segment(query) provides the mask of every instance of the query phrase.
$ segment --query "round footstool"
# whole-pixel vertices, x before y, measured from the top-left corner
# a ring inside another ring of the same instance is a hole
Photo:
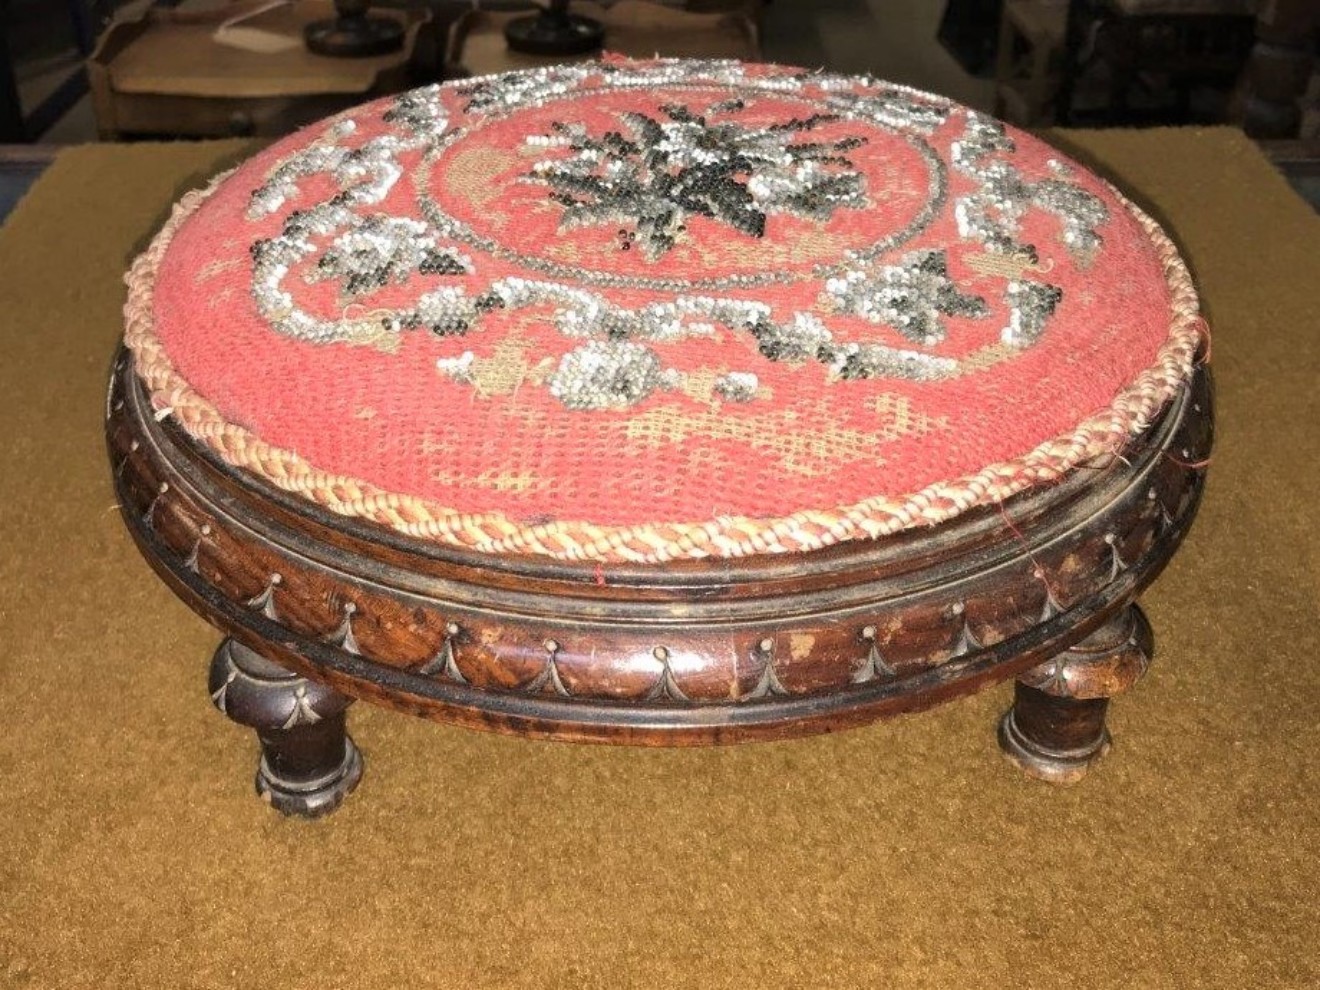
[[[1140,677],[1151,657],[1151,632],[1134,599],[1170,559],[1195,515],[1211,441],[1211,399],[1195,292],[1176,251],[1157,225],[1102,180],[1037,140],[941,98],[870,79],[727,62],[608,60],[463,81],[368,105],[287,138],[183,201],[129,275],[125,346],[115,364],[106,416],[111,462],[125,522],[152,567],[191,606],[226,634],[209,672],[214,705],[261,737],[257,790],[281,812],[316,815],[333,809],[360,779],[363,759],[345,732],[345,708],[355,699],[459,725],[562,740],[684,745],[772,739],[861,725],[1016,678],[1015,699],[999,728],[1003,751],[1034,777],[1072,781],[1109,747],[1105,706]]]

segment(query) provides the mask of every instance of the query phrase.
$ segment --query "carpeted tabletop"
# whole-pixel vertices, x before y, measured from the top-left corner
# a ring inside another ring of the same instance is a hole
[[[1145,599],[1157,636],[1157,663],[1136,690],[1113,705],[1114,751],[1083,784],[1062,789],[1026,780],[998,756],[993,725],[1010,694],[1006,685],[936,711],[833,737],[714,750],[629,750],[527,742],[447,728],[355,705],[349,723],[368,760],[364,784],[336,815],[320,822],[284,821],[252,796],[256,740],[210,708],[204,675],[217,635],[180,604],[139,558],[115,512],[100,430],[108,360],[120,330],[121,272],[177,195],[241,151],[240,144],[93,146],[63,153],[0,231],[0,392],[7,400],[0,485],[0,987],[649,987],[1312,987],[1320,985],[1320,668],[1316,652],[1320,616],[1316,296],[1320,223],[1242,136],[1227,130],[1067,133],[1054,137],[1110,175],[1173,229],[1200,280],[1213,330],[1220,431],[1203,512],[1182,552]]]

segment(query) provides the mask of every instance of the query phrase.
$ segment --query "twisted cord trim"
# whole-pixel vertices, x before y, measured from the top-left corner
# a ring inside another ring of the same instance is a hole
[[[464,514],[416,497],[388,492],[360,479],[323,472],[292,452],[275,447],[227,420],[177,373],[157,336],[153,314],[153,287],[161,261],[176,231],[224,178],[222,174],[205,189],[185,194],[156,238],[126,274],[125,339],[156,412],[172,416],[193,437],[211,447],[226,463],[252,472],[335,513],[379,523],[412,537],[490,554],[531,554],[571,561],[657,563],[671,560],[811,551],[849,540],[874,539],[914,527],[939,525],[977,506],[998,503],[1033,486],[1054,481],[1082,463],[1117,453],[1134,436],[1146,430],[1160,410],[1190,378],[1204,332],[1195,287],[1176,248],[1157,223],[1120,194],[1115,194],[1145,229],[1158,254],[1170,293],[1170,330],[1154,361],[1115,397],[1107,409],[1084,420],[1073,431],[1043,443],[1021,457],[987,466],[974,474],[933,484],[902,497],[878,496],[836,509],[805,510],[780,518],[720,517],[702,522],[605,526],[573,520],[528,526],[499,513]]]

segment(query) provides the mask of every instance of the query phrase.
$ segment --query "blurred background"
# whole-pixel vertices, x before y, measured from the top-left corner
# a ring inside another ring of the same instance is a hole
[[[870,74],[940,93],[1028,128],[1224,124],[1244,128],[1313,203],[1320,200],[1320,76],[1314,64],[1320,0],[618,0],[387,0],[2,0],[0,30],[0,216],[61,145],[86,142],[243,136],[275,137],[354,103],[432,81],[596,56],[602,49],[637,56],[731,57]]]

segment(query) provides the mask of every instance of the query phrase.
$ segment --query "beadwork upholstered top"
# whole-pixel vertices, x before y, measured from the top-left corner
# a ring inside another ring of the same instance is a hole
[[[1082,462],[1114,453],[1148,424],[1189,375],[1200,330],[1195,293],[1174,248],[1156,226],[1103,181],[1036,139],[941,98],[870,79],[732,62],[604,60],[432,86],[361,107],[284,139],[184,202],[130,274],[126,338],[155,406],[230,462],[332,509],[447,545],[575,559],[645,561],[805,550],[939,522],[1060,476]]]

